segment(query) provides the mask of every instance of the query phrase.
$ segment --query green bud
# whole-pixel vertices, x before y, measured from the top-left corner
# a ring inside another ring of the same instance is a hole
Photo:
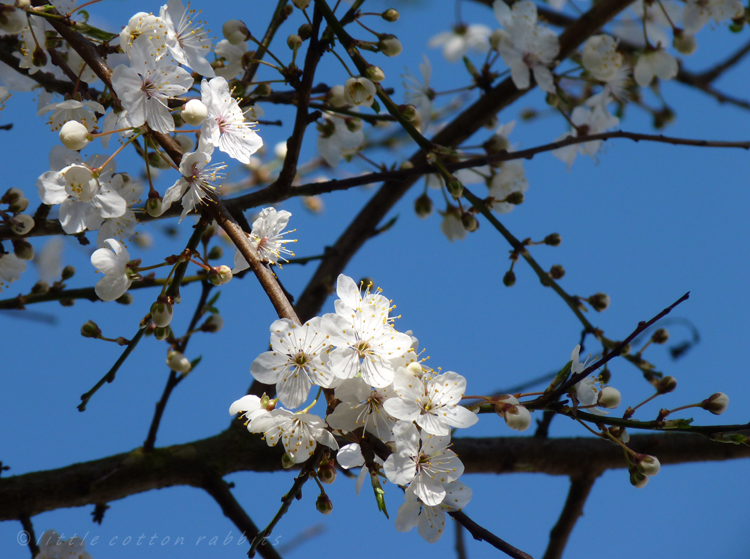
[[[134,299],[134,297],[129,293],[127,292],[115,300],[115,302],[124,305],[129,305],[133,303]]]
[[[433,209],[433,203],[430,197],[425,193],[419,197],[415,201],[415,212],[417,216],[423,219],[427,217],[432,213]]]
[[[101,337],[101,331],[98,326],[93,320],[88,320],[81,328],[81,335],[86,338],[97,338]]]
[[[31,261],[34,257],[34,250],[32,245],[28,241],[22,240],[13,240],[12,243],[14,251],[15,256],[22,260]]]
[[[514,285],[516,282],[516,278],[515,273],[512,271],[514,270],[510,270],[504,275],[503,279],[503,283],[506,287],[510,287]]]
[[[49,292],[49,284],[43,280],[39,280],[31,289],[31,293],[36,294],[41,294]]]
[[[309,39],[312,33],[312,27],[309,23],[305,23],[299,27],[297,34],[303,41]]]
[[[661,379],[658,383],[656,389],[659,394],[664,394],[669,393],[675,390],[677,385],[676,379],[672,376],[666,376]]]
[[[155,327],[153,331],[154,336],[157,340],[161,341],[166,339],[170,336],[172,331],[170,325],[165,327]]]
[[[272,93],[272,89],[270,84],[264,82],[257,85],[253,93],[258,96],[267,96]]]
[[[525,199],[523,192],[517,191],[508,195],[505,201],[510,204],[515,205],[519,205],[523,203]]]
[[[402,52],[403,48],[401,43],[395,35],[388,34],[380,35],[380,39],[378,42],[378,47],[383,54],[389,57],[396,56]]]
[[[462,224],[467,231],[472,232],[476,231],[479,226],[479,222],[473,214],[469,212],[464,212],[461,217]]]
[[[209,251],[207,259],[211,260],[217,260],[223,257],[223,252],[224,252],[222,247],[217,245],[218,246],[211,247],[213,248]]]
[[[452,196],[457,199],[461,197],[463,193],[463,184],[459,180],[452,176],[451,179],[447,181],[447,185],[446,186],[449,193]]]
[[[660,328],[655,331],[650,340],[657,344],[663,344],[667,342],[669,338],[669,331],[664,328]]]
[[[394,22],[398,20],[400,15],[396,9],[391,8],[384,11],[381,15],[381,17],[388,22]]]
[[[159,328],[163,328],[169,325],[173,317],[173,307],[169,302],[156,300],[158,302],[153,303],[150,310],[154,324]]]
[[[302,40],[300,36],[295,34],[290,34],[287,39],[287,46],[293,51],[298,49],[302,44]]]
[[[546,245],[553,246],[559,246],[561,243],[561,238],[560,234],[556,233],[554,233],[545,237],[544,242]]]
[[[152,217],[157,217],[161,215],[162,211],[162,198],[157,195],[154,197],[148,199],[145,205],[145,209],[148,215]]]
[[[383,71],[380,67],[373,65],[368,65],[365,71],[364,76],[373,82],[381,82],[385,79],[385,75]]]
[[[316,502],[316,509],[323,514],[326,515],[331,514],[333,506],[331,501],[329,497],[325,494],[320,494]]]
[[[565,274],[565,268],[561,265],[557,264],[552,266],[549,272],[550,277],[555,280],[559,280],[563,278]]]
[[[65,281],[71,278],[75,275],[76,270],[74,266],[70,265],[63,267],[62,274],[62,280]]]

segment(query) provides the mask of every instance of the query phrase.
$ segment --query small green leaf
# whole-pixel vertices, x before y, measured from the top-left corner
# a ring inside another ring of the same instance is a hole
[[[378,114],[380,113],[381,109],[381,108],[377,100],[374,100],[372,105],[372,109]]]

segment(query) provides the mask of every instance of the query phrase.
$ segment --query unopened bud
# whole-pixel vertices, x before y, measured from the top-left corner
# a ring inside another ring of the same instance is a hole
[[[657,475],[660,470],[660,461],[654,456],[639,453],[635,455],[633,459],[638,470],[640,472],[644,475],[649,477]]]
[[[344,85],[337,85],[332,87],[326,95],[326,99],[327,103],[334,107],[339,108],[343,107],[347,105],[344,95]]]
[[[253,93],[259,96],[267,96],[272,93],[272,89],[271,85],[265,82],[263,82],[258,84]]]
[[[167,339],[170,335],[172,331],[170,325],[165,327],[155,327],[153,331],[154,336],[156,340],[161,341]]]
[[[549,272],[550,277],[555,280],[559,280],[563,278],[565,274],[565,268],[561,265],[557,264],[552,266]]]
[[[310,3],[311,0],[292,0],[292,2],[296,7],[300,9],[304,9],[308,7]]]
[[[78,151],[84,148],[92,139],[86,126],[75,120],[70,120],[63,125],[59,133],[59,139],[65,147],[74,151]]]
[[[134,297],[128,292],[125,293],[115,300],[115,302],[124,305],[129,305],[133,303],[134,299]]]
[[[298,49],[302,44],[302,39],[299,35],[295,34],[290,34],[287,39],[287,46],[293,51]]]
[[[225,265],[221,265],[216,269],[218,273],[221,280],[221,284],[226,284],[232,279],[233,275],[232,269]]]
[[[600,312],[607,309],[610,304],[610,297],[604,293],[598,293],[589,297],[588,301],[592,307],[595,311]]]
[[[289,451],[285,453],[282,457],[282,467],[285,469],[289,469],[295,466],[295,458],[294,453]]]
[[[432,214],[433,208],[433,203],[430,197],[425,193],[424,193],[415,200],[415,212],[417,216],[423,219],[427,217]]]
[[[200,99],[190,99],[185,105],[181,113],[182,118],[184,121],[192,126],[201,126],[207,117],[208,110],[205,104]]]
[[[523,192],[515,191],[508,195],[505,201],[510,204],[515,205],[519,205],[523,203],[525,199]]]
[[[32,286],[31,293],[36,294],[41,294],[49,292],[50,288],[48,282],[41,280]]]
[[[380,16],[385,20],[389,22],[393,22],[398,21],[400,13],[395,9],[391,8],[384,11]]]
[[[673,46],[679,53],[686,55],[690,55],[694,53],[697,48],[697,42],[693,34],[675,29],[674,31]]]
[[[464,212],[461,216],[461,220],[462,224],[467,231],[472,232],[476,231],[479,227],[479,223],[475,216],[469,212]]]
[[[157,195],[148,199],[145,204],[145,209],[148,214],[152,217],[159,217],[162,213],[162,198]]]
[[[65,281],[71,278],[75,275],[76,270],[74,266],[70,265],[63,267],[62,274],[62,280]]]
[[[409,122],[415,122],[419,117],[419,113],[415,106],[410,104],[402,104],[404,105],[399,105],[399,109],[404,118]]]
[[[201,327],[201,331],[211,333],[215,333],[221,330],[223,326],[224,322],[222,318],[219,314],[213,313],[207,319]]]
[[[510,287],[514,285],[516,282],[516,278],[515,274],[513,270],[508,270],[503,277],[503,283],[506,287]]]
[[[722,414],[728,408],[729,399],[726,394],[720,392],[714,394],[702,402],[702,408],[713,414],[718,415]]]
[[[598,401],[598,406],[608,409],[615,409],[621,404],[621,395],[618,390],[610,386],[605,386],[599,394]]]
[[[561,243],[561,238],[560,234],[556,233],[554,233],[549,235],[544,238],[544,244],[548,245],[549,246],[559,246]]]
[[[93,320],[88,320],[81,328],[81,335],[86,338],[97,338],[101,337],[101,331],[98,326]]]
[[[657,344],[663,344],[667,342],[669,338],[669,333],[665,328],[660,328],[655,331],[650,340]]]
[[[312,31],[312,26],[308,23],[304,23],[306,24],[301,25],[298,30],[297,35],[299,35],[302,41],[306,40],[311,37]]]
[[[15,213],[20,213],[26,210],[29,204],[29,200],[22,194],[20,196],[16,196],[9,204],[9,211]],[[10,189],[13,190],[19,190],[17,189]]]
[[[209,260],[215,260],[219,259],[223,257],[223,251],[224,253],[223,247],[217,245],[217,246],[212,247],[207,256],[208,261]]]
[[[629,470],[630,476],[630,481],[633,486],[637,488],[643,488],[648,484],[649,478],[640,472],[639,472],[637,468],[632,468]]]
[[[191,365],[189,361],[181,352],[175,351],[169,351],[166,362],[169,368],[173,371],[183,374],[187,374],[191,369]]]
[[[318,478],[322,483],[329,484],[333,484],[336,478],[337,474],[334,462],[332,461],[325,461],[320,467],[318,471]]]
[[[168,301],[158,301],[152,304],[151,309],[152,320],[157,327],[163,328],[167,326],[171,323],[173,316],[173,307]]]
[[[382,35],[378,43],[378,46],[382,53],[390,57],[396,56],[402,52],[403,48],[401,43],[395,35]]]
[[[451,177],[447,182],[446,186],[449,193],[454,198],[458,199],[462,196],[464,187],[460,180],[456,179],[455,177]]]
[[[531,415],[527,408],[519,404],[513,405],[507,407],[504,413],[504,416],[506,423],[511,429],[522,432],[528,429],[531,424]]]
[[[507,138],[503,136],[499,135],[494,135],[483,144],[483,148],[488,155],[493,155],[499,153],[503,151],[507,151],[510,146],[510,144]]]
[[[34,66],[39,68],[43,67],[47,64],[48,58],[44,50],[40,47],[36,47],[32,53],[32,59],[31,61]]]
[[[351,132],[356,132],[360,131],[363,127],[363,123],[362,119],[356,118],[346,118],[345,122],[347,129]]]
[[[661,379],[657,385],[656,389],[659,394],[664,394],[669,393],[675,390],[677,386],[677,380],[672,376],[666,376]]]
[[[373,82],[381,82],[385,79],[385,75],[383,71],[380,67],[373,65],[368,65],[365,71],[364,76],[371,80]]]
[[[13,233],[17,235],[24,235],[28,233],[34,227],[35,223],[33,217],[29,215],[25,214],[21,214],[11,218],[10,223],[10,227]]]
[[[28,241],[19,239],[12,241],[14,251],[14,255],[18,258],[22,260],[29,261],[33,260],[34,256],[34,250],[32,245]]]
[[[243,22],[239,20],[228,20],[222,27],[222,33],[231,45],[237,45],[247,40],[250,34]]]
[[[326,515],[331,514],[333,506],[331,501],[329,497],[325,494],[320,494],[316,502],[316,509],[323,514]]]

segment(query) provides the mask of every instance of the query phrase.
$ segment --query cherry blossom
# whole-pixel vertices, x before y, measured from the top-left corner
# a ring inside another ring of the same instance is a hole
[[[132,282],[132,278],[128,271],[127,264],[130,260],[129,252],[117,239],[105,239],[104,244],[109,248],[99,248],[91,255],[91,263],[97,270],[105,274],[105,277],[98,281],[95,287],[96,294],[102,301],[111,301],[119,298],[128,290]]]
[[[429,543],[436,543],[442,536],[445,529],[446,512],[461,511],[472,498],[472,490],[460,481],[456,481],[444,484],[446,494],[442,502],[435,506],[429,506],[424,504],[415,493],[415,489],[411,486],[405,490],[405,501],[399,508],[395,524],[396,531],[407,532],[417,527],[419,534]]]
[[[381,388],[372,388],[359,377],[345,380],[335,389],[335,395],[339,402],[335,410],[326,419],[330,427],[346,432],[351,432],[360,427],[385,442],[391,439],[393,427],[397,420],[384,407],[384,401],[398,396],[391,385]]]
[[[207,77],[215,77],[215,72],[206,57],[211,51],[211,41],[206,31],[200,23],[196,24],[189,17],[194,14],[196,10],[190,10],[190,1],[187,10],[181,0],[168,0],[167,4],[161,7],[160,18],[165,22],[167,31],[166,46],[176,61]]]
[[[268,446],[274,446],[281,440],[286,451],[294,463],[302,463],[312,456],[318,443],[338,451],[338,445],[330,432],[325,429],[325,421],[318,416],[307,413],[299,413],[295,414],[282,408],[277,408],[266,414],[262,414],[256,417],[250,422],[248,429],[255,433],[263,433]]]
[[[14,254],[0,253],[0,292],[6,286],[14,281],[18,280],[23,272],[25,272],[27,266],[25,261],[19,258]]]
[[[361,127],[351,130],[347,125],[347,119],[342,117],[325,115],[323,124],[318,126],[321,133],[317,143],[319,152],[327,164],[333,167],[337,166],[341,159],[349,157],[354,154],[364,141],[364,133]]]
[[[285,260],[281,254],[295,255],[290,249],[285,248],[285,244],[297,241],[289,239],[282,239],[283,235],[292,231],[282,231],[287,227],[288,221],[292,214],[285,210],[277,211],[274,207],[262,209],[257,219],[253,222],[251,234],[247,235],[256,248],[261,261],[276,265],[279,259]],[[249,264],[237,249],[234,258],[233,274],[249,268]]]
[[[634,70],[634,77],[637,84],[642,87],[648,87],[653,79],[657,77],[663,80],[670,80],[676,77],[679,69],[675,57],[665,50],[660,49],[645,52],[641,55],[636,64]]]
[[[491,31],[487,26],[479,24],[465,25],[456,25],[452,30],[442,32],[430,39],[427,45],[431,48],[442,47],[443,56],[450,62],[454,62],[458,60],[467,53],[472,50],[479,52],[486,52],[489,47],[489,39]]]
[[[493,199],[492,206],[492,210],[500,214],[508,213],[514,209],[515,205],[504,201],[512,194],[516,192],[525,193],[529,186],[525,173],[523,165],[521,161],[507,161],[502,164],[497,173],[494,173],[489,183],[489,196]]]
[[[682,20],[684,29],[689,33],[694,34],[701,30],[704,25],[712,18],[717,23],[731,19],[740,18],[744,16],[744,9],[740,0],[686,0],[682,13]]]

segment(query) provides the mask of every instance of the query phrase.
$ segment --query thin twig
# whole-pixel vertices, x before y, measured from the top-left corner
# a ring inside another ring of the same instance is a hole
[[[27,544],[29,548],[31,553],[32,559],[37,556],[40,552],[40,550],[37,544],[36,539],[34,528],[30,516],[27,514],[22,514],[19,519],[22,525],[24,531],[28,540]]]
[[[518,549],[513,546],[479,525],[468,517],[465,513],[459,511],[448,513],[465,528],[473,536],[475,540],[484,541],[511,557],[515,559],[533,559],[532,556]]]

